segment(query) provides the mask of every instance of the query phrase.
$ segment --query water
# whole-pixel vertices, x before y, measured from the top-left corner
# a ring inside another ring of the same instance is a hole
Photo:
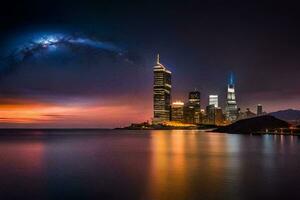
[[[0,136],[0,199],[100,199],[161,200],[168,199],[172,200],[213,199],[290,199],[300,199],[300,147],[299,138],[295,136],[260,136],[207,133],[196,131],[128,131],[121,130],[75,131],[61,131],[21,131],[16,134],[9,133],[4,136]]]

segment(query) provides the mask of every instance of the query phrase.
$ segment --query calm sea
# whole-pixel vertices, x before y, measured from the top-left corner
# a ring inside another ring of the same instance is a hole
[[[196,131],[157,131],[89,130],[69,131],[59,130],[57,131],[20,131],[16,133],[10,131],[0,137],[0,199],[35,199],[39,200],[50,199],[100,199],[107,200],[112,199],[121,200],[125,199],[136,200],[179,200],[240,199],[293,199],[300,199],[300,138],[293,136],[260,136],[207,133]]]

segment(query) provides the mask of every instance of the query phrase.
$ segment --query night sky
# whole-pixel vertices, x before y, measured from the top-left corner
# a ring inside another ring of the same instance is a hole
[[[219,104],[224,107],[228,75],[233,72],[236,78],[237,104],[243,109],[249,107],[253,109],[258,103],[263,104],[265,110],[269,112],[289,108],[300,109],[300,27],[299,6],[293,1],[282,1],[278,3],[271,1],[142,1],[46,1],[30,0],[0,7],[1,52],[0,69],[0,127],[113,127],[126,125],[132,122],[141,122],[152,118],[152,69],[157,52],[159,53],[163,64],[172,71],[173,88],[172,95],[173,100],[187,100],[187,93],[197,88],[202,94],[202,107],[206,107],[209,93],[220,95]]]

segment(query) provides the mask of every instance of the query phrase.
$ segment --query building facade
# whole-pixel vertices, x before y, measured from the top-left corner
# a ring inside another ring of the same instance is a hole
[[[154,114],[152,123],[155,124],[159,124],[168,121],[170,121],[170,116],[171,104],[170,106],[171,98],[171,73],[170,71],[166,69],[166,67],[161,64],[160,61],[159,55],[157,55],[157,61],[154,67],[153,68],[154,77],[153,92],[153,102]]]
[[[222,109],[220,107],[216,107],[218,108],[215,108],[215,125],[223,125],[224,123],[224,117]]]
[[[214,107],[219,107],[218,104],[218,95],[209,95],[209,105],[214,105]]]
[[[183,123],[184,121],[184,103],[180,101],[177,101],[172,103],[171,114],[171,120],[176,122],[180,122]]]
[[[185,107],[184,110],[184,122],[192,124],[197,124],[201,123],[201,95],[199,91],[193,90],[195,91],[190,92],[188,98],[188,102]]]
[[[220,125],[224,124],[224,119],[222,109],[219,107],[215,107],[214,104],[213,104],[206,106],[206,111],[205,124],[214,125]]]
[[[232,73],[229,78],[229,80],[227,90],[227,94],[226,111],[226,120],[227,120],[231,122],[236,121],[238,116],[238,109],[236,100],[235,89],[234,78]]]

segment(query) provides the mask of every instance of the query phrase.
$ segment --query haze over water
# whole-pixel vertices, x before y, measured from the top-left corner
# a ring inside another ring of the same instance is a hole
[[[10,199],[15,198],[32,199],[132,199],[153,200],[170,199],[174,200],[193,199],[286,199],[293,195],[295,200],[299,196],[300,182],[300,146],[298,136],[260,136],[207,133],[196,131],[181,131],[175,130],[159,131],[90,130],[75,131],[53,130],[51,131],[28,131],[0,137],[0,199]]]

